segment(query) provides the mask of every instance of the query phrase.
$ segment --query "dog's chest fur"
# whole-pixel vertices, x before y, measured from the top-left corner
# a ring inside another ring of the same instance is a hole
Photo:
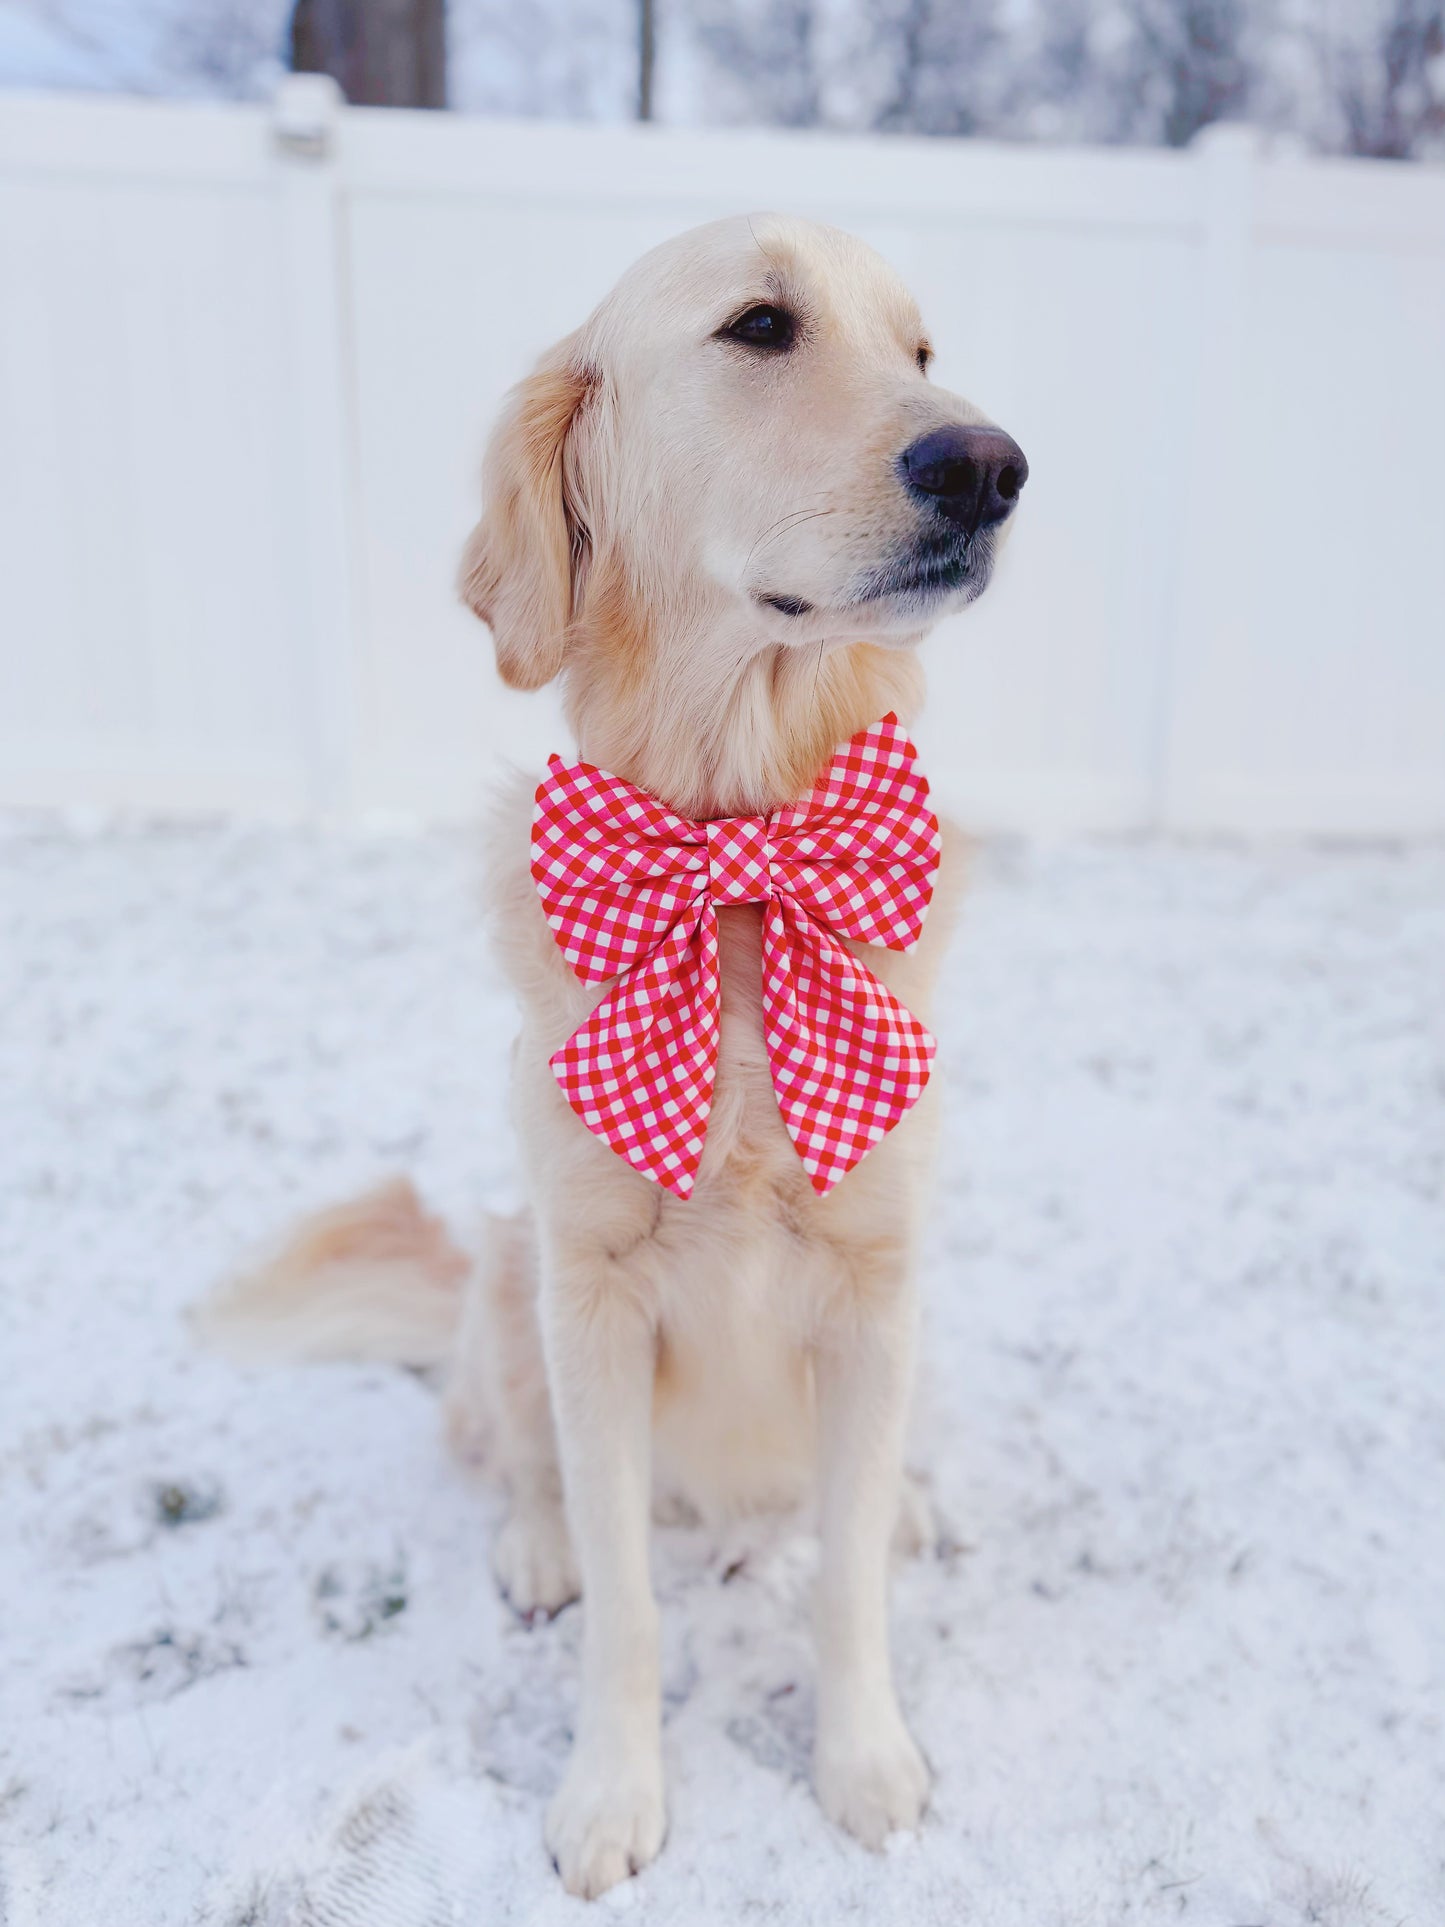
[[[937,1094],[931,1087],[906,1118],[823,1200],[815,1194],[781,1120],[766,1057],[761,1005],[761,906],[725,907],[719,914],[722,1017],[717,1078],[703,1161],[692,1198],[681,1202],[633,1171],[572,1114],[556,1086],[547,1060],[608,991],[577,979],[553,938],[530,875],[531,788],[519,783],[495,819],[490,888],[496,949],[522,1004],[523,1024],[515,1062],[514,1114],[544,1252],[549,1221],[595,1251],[598,1287],[643,1295],[658,1332],[657,1426],[660,1464],[672,1466],[674,1485],[705,1511],[723,1511],[792,1496],[804,1481],[811,1454],[811,1346],[848,1292],[872,1292],[912,1246],[931,1157]],[[923,1021],[957,894],[959,840],[945,829],[945,858],[921,943],[910,955],[856,945],[870,967]]]

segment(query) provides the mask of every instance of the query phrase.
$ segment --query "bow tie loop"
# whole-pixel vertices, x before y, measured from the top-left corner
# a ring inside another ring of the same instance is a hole
[[[740,904],[765,904],[761,960],[764,1034],[779,1111],[814,1189],[823,1196],[906,1114],[928,1083],[935,1050],[933,1037],[842,940],[911,950],[921,933],[940,856],[939,830],[912,744],[891,714],[839,748],[807,797],[769,815],[693,823],[612,773],[553,757],[537,796],[531,869],[553,934],[578,977],[614,986],[550,1062],[559,1087],[584,1124],[638,1171],[682,1198],[690,1196],[701,1160],[717,1067],[721,1005],[716,908]]]

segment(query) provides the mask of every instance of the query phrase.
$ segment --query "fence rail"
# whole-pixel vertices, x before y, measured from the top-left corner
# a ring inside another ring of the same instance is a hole
[[[921,734],[939,791],[979,827],[1415,833],[1445,829],[1445,174],[1423,168],[1265,156],[1247,132],[1220,129],[1186,155],[1006,149],[980,144],[500,123],[343,108],[315,81],[289,81],[272,109],[28,97],[0,101],[0,802],[453,817],[473,809],[499,758],[536,759],[561,736],[554,699],[501,690],[481,631],[451,600],[454,559],[472,513],[482,436],[502,394],[548,341],[571,329],[630,258],[677,228],[741,207],[781,204],[853,227],[891,257],[918,291],[940,350],[937,379],[972,396],[1019,436],[1034,469],[1026,509],[994,590],[926,646],[933,695]]]

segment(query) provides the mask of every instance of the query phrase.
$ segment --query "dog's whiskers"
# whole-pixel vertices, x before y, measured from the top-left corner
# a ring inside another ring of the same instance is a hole
[[[790,511],[758,536],[748,553],[744,566],[743,575],[747,574],[759,549],[813,519],[818,519],[833,512],[827,503],[823,507]]]

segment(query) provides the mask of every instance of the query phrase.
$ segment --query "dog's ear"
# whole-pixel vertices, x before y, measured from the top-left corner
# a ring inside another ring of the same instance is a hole
[[[562,668],[566,630],[577,608],[590,537],[576,484],[576,462],[569,460],[568,439],[595,379],[580,363],[575,335],[557,346],[513,392],[488,447],[483,470],[484,513],[465,546],[459,578],[460,596],[492,630],[499,672],[509,686],[532,690],[551,680]]]

